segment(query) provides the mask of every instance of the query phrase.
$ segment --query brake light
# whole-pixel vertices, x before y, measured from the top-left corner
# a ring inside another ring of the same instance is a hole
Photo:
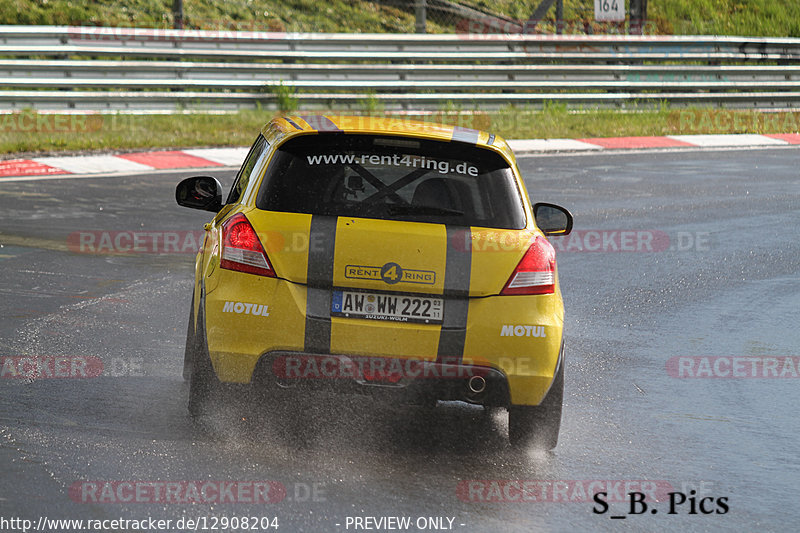
[[[256,232],[244,214],[238,213],[225,222],[222,227],[223,241],[220,267],[227,269],[259,275],[272,277],[276,276]]]
[[[537,237],[523,257],[501,292],[502,295],[529,295],[554,293],[555,285],[555,267],[556,263],[555,250],[548,240],[543,237]]]

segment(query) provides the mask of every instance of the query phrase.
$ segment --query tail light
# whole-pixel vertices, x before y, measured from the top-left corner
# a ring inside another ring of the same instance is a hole
[[[555,270],[556,260],[554,247],[543,237],[537,237],[523,257],[501,292],[502,295],[522,295],[553,294],[555,289]]]
[[[222,250],[220,266],[222,268],[259,275],[272,277],[276,276],[262,245],[254,229],[244,214],[238,213],[222,224]]]

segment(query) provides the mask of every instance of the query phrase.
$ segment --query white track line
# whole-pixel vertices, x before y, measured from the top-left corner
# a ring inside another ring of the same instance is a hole
[[[603,150],[602,146],[592,144],[570,139],[531,139],[527,140],[511,140],[507,141],[513,152],[530,152],[563,151],[576,150],[580,151],[593,150]]]
[[[682,135],[668,136],[669,138],[702,147],[750,146],[787,145],[786,141],[756,134],[725,134],[715,135],[711,134],[709,135]]]
[[[59,157],[43,157],[31,159],[38,163],[65,170],[71,173],[76,174],[113,172],[134,172],[148,170],[153,170],[153,167],[110,155],[97,155],[93,156]]]
[[[243,162],[249,150],[247,147],[236,147],[234,148],[219,148],[197,149],[191,149],[183,150],[181,152],[194,156],[224,165],[229,166],[240,166]]]

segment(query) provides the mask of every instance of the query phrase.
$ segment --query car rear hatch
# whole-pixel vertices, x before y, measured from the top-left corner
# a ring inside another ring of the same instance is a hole
[[[498,295],[529,246],[533,234],[525,229],[526,217],[518,186],[508,164],[500,155],[471,145],[421,140],[391,139],[362,135],[319,135],[296,138],[281,147],[269,166],[257,197],[257,209],[246,213],[258,233],[278,277],[308,287],[306,299],[306,334],[308,351],[431,359],[458,353],[458,345],[446,340],[465,330],[469,298]]]

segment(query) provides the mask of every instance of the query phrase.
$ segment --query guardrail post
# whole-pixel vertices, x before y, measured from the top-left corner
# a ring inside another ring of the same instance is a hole
[[[426,34],[426,0],[415,0],[415,13],[416,19],[415,28],[415,32],[419,34]]]
[[[564,26],[563,13],[563,0],[556,0],[556,33],[560,35],[563,33]]]
[[[176,29],[183,29],[183,0],[174,0],[173,5],[174,27]]]
[[[646,24],[647,0],[630,0],[630,20],[629,33],[633,35],[642,35],[644,26]]]
[[[543,19],[547,12],[556,0],[541,0],[541,3],[536,8],[529,19],[525,23],[523,27],[523,33],[534,33],[537,24]]]

